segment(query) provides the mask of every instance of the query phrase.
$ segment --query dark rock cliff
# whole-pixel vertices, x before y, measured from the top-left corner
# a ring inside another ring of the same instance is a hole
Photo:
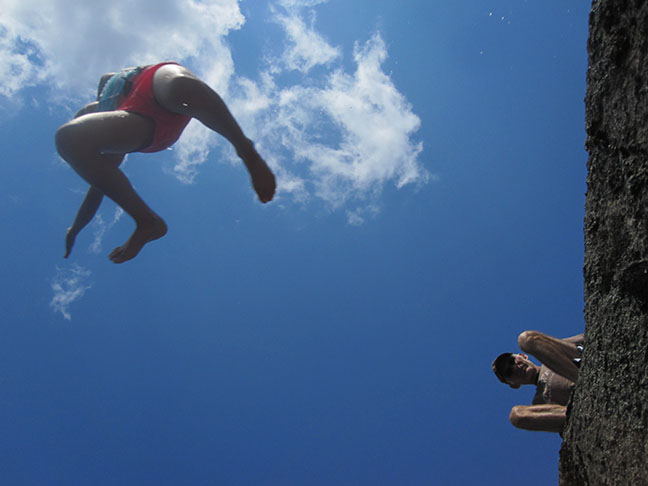
[[[648,479],[648,2],[641,0],[594,0],[590,17],[589,52],[586,103],[587,148],[589,152],[585,225],[585,352],[577,387],[572,397],[560,458],[560,480],[562,485],[647,485]]]

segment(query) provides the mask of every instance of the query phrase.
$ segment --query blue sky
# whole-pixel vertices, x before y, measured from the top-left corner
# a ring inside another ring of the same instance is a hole
[[[533,389],[512,390],[500,384],[489,369],[495,355],[515,348],[518,333],[531,328],[562,337],[583,331],[583,223],[586,167],[584,112],[588,2],[497,2],[258,0],[112,2],[113,10],[92,2],[70,9],[64,0],[9,0],[0,13],[0,58],[8,68],[0,76],[0,135],[5,171],[1,180],[2,270],[0,469],[7,484],[58,484],[497,485],[517,479],[529,486],[557,483],[559,436],[515,430],[507,420],[511,406],[530,403]],[[124,167],[139,193],[169,224],[169,234],[124,265],[112,265],[106,255],[129,236],[133,223],[106,200],[97,219],[80,235],[70,260],[63,260],[63,238],[87,186],[56,156],[54,130],[91,99],[101,73],[166,59],[181,61],[217,88],[277,174],[280,187],[276,199],[265,207],[256,201],[245,172],[228,146],[194,121],[171,151],[130,155]]]

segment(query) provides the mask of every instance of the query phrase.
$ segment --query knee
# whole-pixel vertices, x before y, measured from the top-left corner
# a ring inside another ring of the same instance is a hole
[[[65,161],[72,165],[78,164],[91,155],[98,152],[94,143],[94,139],[76,119],[61,126],[57,131],[55,135],[55,142],[58,153]]]
[[[544,335],[537,331],[529,330],[521,333],[518,338],[518,345],[521,350],[531,354],[534,348],[535,350],[535,345]]]
[[[518,428],[524,428],[525,424],[525,420],[528,415],[526,410],[526,406],[518,405],[519,406],[514,406],[511,410],[510,414],[509,419],[512,425]]]
[[[55,142],[57,150],[59,154],[63,159],[68,160],[70,153],[71,147],[74,145],[75,133],[74,125],[70,122],[68,122],[60,127],[56,132],[55,137]]]

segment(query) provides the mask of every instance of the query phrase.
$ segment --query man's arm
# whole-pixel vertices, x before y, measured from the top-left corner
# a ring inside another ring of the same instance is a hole
[[[536,331],[525,331],[518,337],[518,344],[521,350],[529,354],[534,356],[554,372],[576,383],[579,369],[573,360],[575,358],[579,358],[581,354],[576,345],[565,340],[558,339]]]
[[[517,406],[513,407],[510,414],[510,421],[515,427],[531,431],[562,432],[566,421],[566,407],[561,405],[549,404],[541,404],[543,405]]]

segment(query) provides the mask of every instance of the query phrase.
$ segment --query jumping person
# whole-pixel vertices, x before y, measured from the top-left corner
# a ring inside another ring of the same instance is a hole
[[[543,364],[539,366],[530,361],[527,354],[504,353],[497,357],[491,367],[499,380],[513,388],[528,384],[537,386],[532,405],[519,405],[512,408],[509,421],[516,427],[529,430],[556,432],[562,432],[566,419],[566,406],[578,376],[583,347],[583,334],[561,340],[536,331],[525,331],[518,337],[518,344],[521,350],[536,357]]]
[[[60,155],[90,186],[72,225],[67,231],[65,259],[70,255],[77,234],[92,220],[105,194],[134,219],[136,228],[128,240],[110,253],[109,258],[116,263],[122,263],[135,257],[146,243],[166,235],[168,225],[136,193],[127,177],[119,168],[126,154],[133,152],[157,152],[167,148],[176,142],[191,118],[196,118],[206,126],[226,138],[233,146],[248,170],[253,186],[262,204],[272,200],[276,187],[275,177],[252,143],[245,135],[224,102],[218,94],[186,68],[172,62],[165,62],[160,64],[126,69],[118,73],[105,74],[100,80],[97,100],[80,110],[74,119],[60,127],[56,134],[56,146]]]

